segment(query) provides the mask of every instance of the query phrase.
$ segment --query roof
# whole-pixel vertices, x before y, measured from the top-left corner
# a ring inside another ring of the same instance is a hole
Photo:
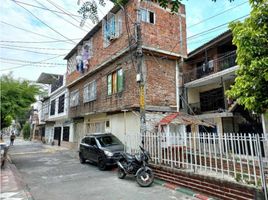
[[[77,50],[80,45],[83,45],[83,42],[89,40],[102,26],[102,20],[100,20],[99,23],[94,26],[84,37],[68,54],[63,58],[65,59],[69,59]],[[115,5],[108,13],[113,12],[111,13],[115,13],[119,11],[120,9],[120,7]],[[108,14],[102,18],[103,20]]]
[[[207,48],[212,46],[216,43],[230,36],[232,36],[232,34],[231,30],[228,30],[224,32],[207,42],[202,45],[189,53],[187,59],[188,59],[193,56],[199,53],[205,49],[207,49]]]
[[[41,74],[38,79],[37,82],[37,83],[46,84],[51,84],[55,82],[55,81],[59,79],[59,77],[64,76],[62,75],[56,74],[42,73]]]
[[[173,124],[193,125],[201,125],[209,127],[213,127],[215,125],[210,122],[206,122],[208,121],[201,120],[196,117],[195,116],[180,112],[176,112],[166,116],[167,117],[162,118],[158,124],[159,125],[167,125],[172,123]]]

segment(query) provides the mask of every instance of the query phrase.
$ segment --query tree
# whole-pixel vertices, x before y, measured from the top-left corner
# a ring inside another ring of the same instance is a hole
[[[28,122],[26,122],[23,127],[22,132],[23,130],[23,138],[25,139],[29,139],[30,138],[30,134],[31,130],[30,125]]]
[[[228,92],[226,93],[229,97],[237,99],[237,102],[242,105],[247,109],[256,113],[264,113],[268,106],[268,4],[267,0],[250,0],[250,4],[252,8],[250,15],[244,22],[236,22],[229,24],[233,34],[233,42],[237,47],[237,62],[239,66],[234,84]]]
[[[31,108],[30,105],[36,101],[35,96],[40,93],[39,92],[39,87],[30,83],[29,81],[23,80],[17,80],[13,78],[11,74],[7,75],[5,75],[1,76],[1,106],[1,129],[7,127],[11,124],[11,120],[14,119],[19,118],[21,121],[21,117],[26,115],[24,114]]]
[[[88,0],[84,2],[81,7],[78,11],[78,13],[82,15],[82,17],[83,17],[80,25],[83,26],[86,20],[89,19],[94,23],[96,23],[99,21],[97,5],[98,7],[98,3],[99,5],[104,7],[106,5],[105,0]],[[173,13],[178,13],[179,8],[183,0],[171,0],[173,1],[167,0],[158,0],[159,5],[165,9],[169,7]],[[122,6],[122,5],[126,4],[129,0],[109,0],[116,5]],[[78,4],[80,4],[80,0],[78,0]],[[218,0],[211,0],[215,2]],[[227,0],[230,1],[230,2],[235,0]]]

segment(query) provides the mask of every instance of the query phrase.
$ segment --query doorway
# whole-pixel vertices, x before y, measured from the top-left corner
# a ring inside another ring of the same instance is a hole
[[[54,130],[54,140],[58,140],[58,146],[62,145],[61,144],[61,127],[55,127]]]

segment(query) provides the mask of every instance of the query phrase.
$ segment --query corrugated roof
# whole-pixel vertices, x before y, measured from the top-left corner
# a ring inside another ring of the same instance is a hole
[[[210,122],[202,120],[201,120],[196,117],[195,116],[180,112],[175,112],[177,113],[173,113],[169,115],[168,115],[162,119],[160,121],[158,125],[167,125],[171,123],[176,124],[193,125],[201,125],[209,127],[214,127],[215,125]]]

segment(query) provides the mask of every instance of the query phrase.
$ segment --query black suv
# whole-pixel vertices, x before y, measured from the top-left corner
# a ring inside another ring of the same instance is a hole
[[[85,136],[81,141],[79,151],[79,155],[80,161],[81,163],[85,163],[86,159],[92,162],[97,163],[99,169],[101,170],[105,170],[107,166],[115,165],[117,160],[120,156],[120,152],[123,152],[124,148],[124,147],[121,141],[113,135],[108,133],[96,133],[94,134]]]

